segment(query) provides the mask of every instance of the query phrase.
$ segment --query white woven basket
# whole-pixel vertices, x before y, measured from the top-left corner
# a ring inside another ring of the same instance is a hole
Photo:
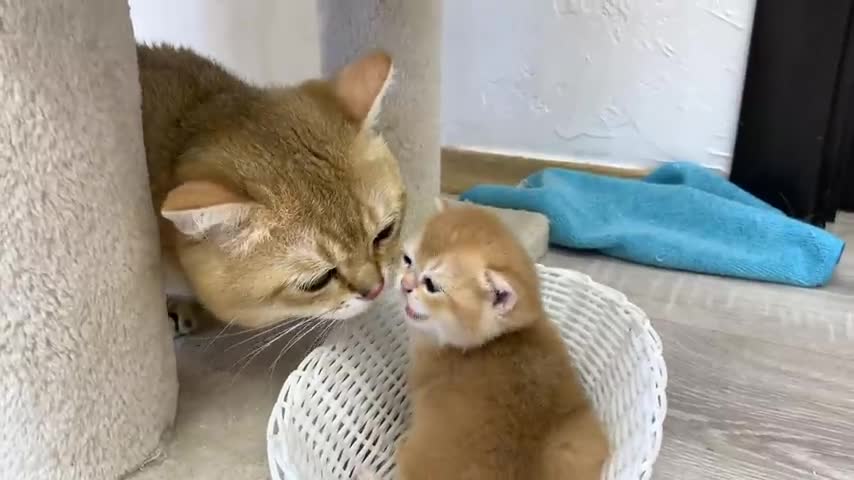
[[[271,415],[268,428],[268,456],[272,479],[277,480],[350,480],[354,469],[364,465],[379,473],[380,478],[391,479],[395,442],[407,424],[408,401],[405,394],[406,332],[397,293],[393,291],[370,316],[341,324],[321,346],[308,355],[286,381]],[[558,325],[578,368],[581,381],[606,427],[612,447],[612,454],[602,478],[610,480],[642,480],[651,478],[653,464],[659,451],[666,408],[665,390],[667,378],[660,340],[645,314],[617,291],[594,282],[585,275],[568,270],[540,267],[544,300],[549,315]]]

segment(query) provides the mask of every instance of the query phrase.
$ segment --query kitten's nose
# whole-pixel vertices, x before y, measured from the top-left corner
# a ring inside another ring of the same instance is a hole
[[[367,300],[373,300],[379,296],[382,292],[384,287],[384,281],[380,280],[378,284],[373,287],[367,292],[362,293],[362,297]]]
[[[416,279],[414,275],[408,273],[403,275],[401,279],[401,288],[405,293],[409,293],[413,291],[417,285]]]

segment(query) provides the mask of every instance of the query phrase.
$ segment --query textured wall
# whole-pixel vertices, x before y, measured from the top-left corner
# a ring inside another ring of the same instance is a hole
[[[645,167],[672,159],[688,160],[728,170],[734,139],[755,0],[556,0],[529,2],[514,0],[471,0],[463,2],[446,2],[443,15],[442,94],[442,144],[515,152],[586,162]],[[199,0],[130,0],[136,36],[145,41],[166,40],[188,45],[214,57],[252,81],[289,83],[321,73],[317,1],[281,2],[274,0],[248,0],[237,4]]]
[[[660,161],[680,159],[728,169],[733,146],[755,0],[558,0],[527,2],[512,0],[472,0],[447,3],[445,16],[443,82],[443,142],[447,144],[527,153],[579,161],[646,167]]]

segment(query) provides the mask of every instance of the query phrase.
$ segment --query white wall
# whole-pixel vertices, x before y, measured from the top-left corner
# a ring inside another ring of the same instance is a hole
[[[577,161],[630,166],[650,166],[663,160],[687,160],[728,170],[734,141],[755,0],[468,0],[446,1],[443,88],[443,142],[448,145],[527,154]]]
[[[445,0],[442,100],[443,144],[584,162],[644,168],[668,160],[687,160],[728,170],[731,158],[755,0]],[[132,18],[137,38],[144,41],[168,41],[189,46],[215,58],[253,82],[289,83],[320,74],[320,60],[316,1],[244,0],[130,0]]]
[[[245,78],[256,83],[292,83],[320,74],[320,50],[318,38],[317,10],[315,1],[244,0],[129,0],[135,35],[140,42],[166,42],[187,46],[216,59]]]

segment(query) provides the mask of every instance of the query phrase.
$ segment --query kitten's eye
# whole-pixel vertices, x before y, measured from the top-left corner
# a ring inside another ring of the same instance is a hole
[[[412,261],[411,259],[408,255],[404,254],[402,258],[403,260],[404,265],[408,267],[412,265]]]
[[[299,286],[303,291],[310,292],[316,292],[322,289],[328,285],[332,279],[336,271],[334,268],[329,270],[322,275],[313,280],[310,284],[306,284]]]
[[[373,241],[374,246],[377,246],[386,240],[391,237],[391,236],[394,231],[395,223],[391,223],[378,233]]]
[[[426,289],[429,293],[434,294],[432,293],[437,293],[439,290],[431,278],[427,277],[426,276],[423,280]]]

